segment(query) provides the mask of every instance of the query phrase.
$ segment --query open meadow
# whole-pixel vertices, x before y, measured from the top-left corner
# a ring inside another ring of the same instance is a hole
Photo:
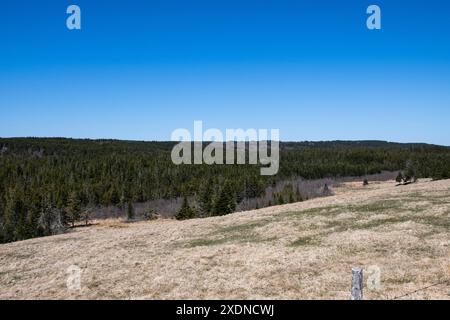
[[[350,299],[351,267],[360,266],[364,268],[365,280],[373,281],[379,270],[380,286],[369,284],[364,293],[364,299],[450,299],[450,180],[433,181],[421,180],[417,183],[396,187],[394,182],[372,182],[367,186],[355,182],[347,183],[332,189],[333,196],[216,217],[179,221],[168,219],[127,223],[120,220],[99,220],[89,227],[80,227],[67,234],[32,239],[0,245],[0,299],[268,299]],[[69,266],[79,267],[81,271],[80,289],[68,289],[67,284]]]

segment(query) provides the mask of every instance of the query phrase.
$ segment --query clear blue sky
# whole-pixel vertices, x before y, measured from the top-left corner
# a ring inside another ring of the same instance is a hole
[[[0,136],[52,136],[146,140],[169,140],[172,130],[183,126],[192,130],[193,120],[203,120],[205,127],[228,128],[279,128],[282,140],[376,139],[403,142],[425,142],[450,145],[450,0],[407,1],[323,0],[307,1],[259,0],[182,0],[112,1],[100,0],[44,1],[2,0],[0,6]],[[371,4],[380,5],[382,12],[382,31],[369,31],[366,27],[366,7]],[[71,4],[79,5],[82,12],[82,31],[69,31],[66,27],[66,7]]]

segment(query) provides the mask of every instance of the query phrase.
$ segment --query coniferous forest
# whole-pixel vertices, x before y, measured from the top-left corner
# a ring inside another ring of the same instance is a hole
[[[9,242],[35,237],[60,233],[77,224],[88,222],[90,214],[99,208],[113,206],[122,209],[130,220],[135,218],[134,208],[135,204],[158,199],[182,199],[182,204],[175,218],[184,219],[232,213],[241,202],[261,196],[265,193],[267,187],[293,177],[300,177],[304,179],[317,179],[356,176],[361,177],[386,171],[399,172],[401,177],[418,178],[427,177],[437,179],[450,178],[450,147],[422,144],[404,144],[375,141],[285,142],[280,144],[280,170],[276,176],[261,176],[259,165],[173,165],[170,155],[174,142],[151,142],[104,140],[80,140],[60,138],[0,138],[0,242]],[[286,185],[282,193],[275,194],[269,205],[305,200],[305,196],[291,185]]]

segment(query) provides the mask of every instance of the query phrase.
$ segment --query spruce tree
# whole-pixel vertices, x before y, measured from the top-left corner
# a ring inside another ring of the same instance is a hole
[[[31,202],[30,206],[28,210],[27,221],[27,234],[28,234],[27,238],[30,238],[40,236],[38,228],[39,219],[41,208],[41,203],[40,198],[36,197],[31,200]]]
[[[16,233],[15,231],[17,223],[16,206],[16,199],[15,190],[13,189],[8,192],[6,197],[3,221],[3,237],[5,242],[9,242],[18,240],[16,237]]]
[[[289,203],[294,203],[295,201],[293,195],[293,193],[290,193],[289,196]]]
[[[132,201],[128,201],[127,210],[127,219],[129,220],[133,220],[135,216],[134,206],[133,205]]]
[[[183,220],[187,219],[194,218],[195,214],[195,212],[189,205],[187,197],[185,197],[184,196],[182,205],[179,211],[176,215],[175,218],[178,220]]]
[[[296,191],[296,197],[298,202],[304,201],[303,200],[303,199],[301,195],[299,186],[297,184]]]
[[[278,195],[278,203],[279,205],[283,205],[284,204],[284,200],[282,195],[280,192]]]
[[[74,227],[76,220],[77,222],[80,218],[81,212],[81,201],[77,192],[76,191],[72,191],[69,196],[68,203],[66,209],[68,216],[70,223],[71,221],[72,227]]]
[[[208,216],[210,215],[213,208],[212,193],[213,193],[211,180],[210,182],[209,180],[201,189],[198,198],[198,202],[200,211],[203,216]]]
[[[225,183],[214,206],[214,210],[213,211],[214,215],[225,215],[234,212],[236,205],[234,197],[234,193],[232,185],[228,182],[225,182]]]

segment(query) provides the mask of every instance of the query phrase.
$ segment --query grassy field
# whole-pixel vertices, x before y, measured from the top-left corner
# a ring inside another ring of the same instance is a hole
[[[176,299],[349,299],[352,266],[362,266],[366,273],[366,279],[370,278],[372,270],[380,270],[380,287],[365,290],[365,299],[450,299],[450,180],[423,181],[406,186],[397,186],[392,182],[374,182],[364,188],[361,183],[348,183],[332,190],[333,196],[297,203],[232,214],[227,216],[181,221],[166,219],[145,222],[125,223],[118,220],[99,221],[91,227],[78,228],[67,234],[0,245],[0,299]],[[72,264],[81,268],[81,290],[68,290],[66,283],[68,275],[67,270]]]

